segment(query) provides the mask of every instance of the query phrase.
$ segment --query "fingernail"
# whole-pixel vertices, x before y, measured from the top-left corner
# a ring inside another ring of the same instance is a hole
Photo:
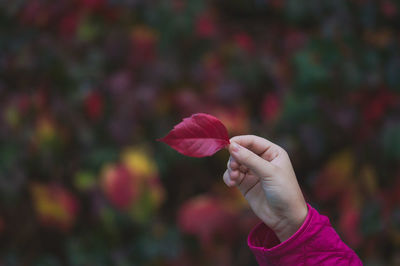
[[[239,152],[240,147],[237,143],[233,142],[232,145],[232,151],[237,153],[238,152]]]

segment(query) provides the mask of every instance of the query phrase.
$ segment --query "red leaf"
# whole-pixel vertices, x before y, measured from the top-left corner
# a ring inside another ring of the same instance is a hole
[[[226,128],[222,123],[222,122],[215,117],[208,114],[199,113],[193,115],[189,118],[184,118],[182,122],[175,126],[173,130],[171,130],[167,136],[157,140],[167,144],[179,152],[187,156],[196,157],[203,157],[212,155],[223,148],[230,143],[228,133]]]

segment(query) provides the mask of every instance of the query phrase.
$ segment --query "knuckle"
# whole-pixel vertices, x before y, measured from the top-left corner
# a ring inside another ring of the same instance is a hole
[[[246,166],[242,165],[239,167],[239,168],[241,172],[246,172],[248,169]]]
[[[252,154],[249,152],[245,152],[243,155],[242,160],[243,158],[243,161],[247,162],[251,160],[252,158]]]
[[[241,138],[245,136],[242,135],[238,135],[240,136],[235,136],[231,138],[230,139],[231,142],[235,142],[239,140]]]

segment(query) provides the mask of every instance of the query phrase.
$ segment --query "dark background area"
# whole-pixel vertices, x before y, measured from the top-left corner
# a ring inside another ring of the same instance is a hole
[[[246,236],[257,221],[237,190],[226,188],[222,180],[229,154],[224,150],[211,157],[197,159],[184,157],[156,139],[164,136],[185,117],[197,112],[205,112],[217,116],[227,127],[230,135],[250,134],[259,135],[279,144],[288,151],[307,201],[330,219],[342,239],[356,251],[366,265],[398,265],[400,261],[400,103],[399,1],[341,0],[278,0],[226,1],[170,0],[60,0],[0,1],[0,265],[257,265],[246,245]]]

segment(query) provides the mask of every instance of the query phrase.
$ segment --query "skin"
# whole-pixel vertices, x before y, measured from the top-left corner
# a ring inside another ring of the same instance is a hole
[[[223,175],[223,179],[226,185],[230,187],[237,187],[246,199],[254,212],[267,226],[273,230],[281,242],[285,241],[297,231],[303,223],[308,213],[308,209],[299,185],[287,152],[279,146],[261,137],[250,135],[232,137],[228,148],[231,155],[227,164],[227,169]]]

